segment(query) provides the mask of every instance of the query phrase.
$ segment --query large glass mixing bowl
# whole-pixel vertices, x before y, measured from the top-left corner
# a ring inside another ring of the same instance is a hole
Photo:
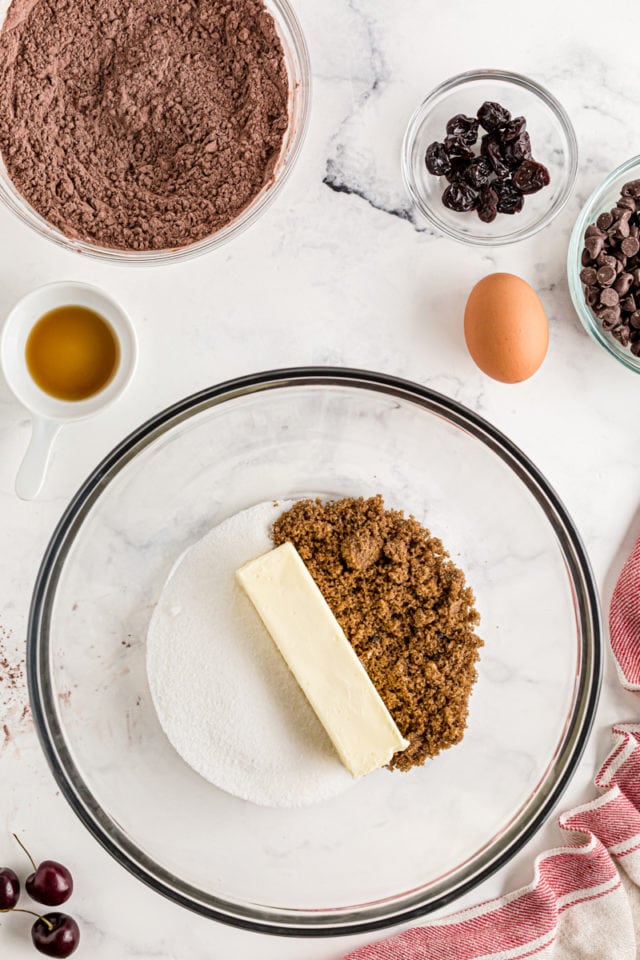
[[[134,432],[96,469],[70,504],[46,552],[35,588],[29,629],[28,669],[32,708],[44,749],[64,796],[90,831],[121,864],[162,894],[204,915],[243,927],[278,934],[318,936],[370,930],[424,914],[453,900],[503,865],[546,819],[576,768],[593,719],[600,683],[601,637],[596,590],[584,549],[566,510],[541,474],[507,438],[456,402],[413,383],[369,372],[321,368],[265,372],[210,388],[171,407]],[[161,730],[151,701],[145,669],[145,636],[151,612],[175,559],[217,522],[257,502],[312,496],[370,495],[376,493],[425,522],[464,570],[476,594],[484,645],[464,742],[407,774],[377,771],[334,800],[299,810],[265,809],[232,797],[200,778],[176,754]]]

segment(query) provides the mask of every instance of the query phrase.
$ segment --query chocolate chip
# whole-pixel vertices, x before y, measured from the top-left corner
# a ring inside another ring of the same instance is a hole
[[[630,327],[624,324],[620,324],[612,329],[611,333],[614,338],[620,342],[622,346],[628,346],[630,338]]]
[[[618,277],[614,284],[615,291],[621,296],[624,296],[628,291],[633,283],[633,274],[626,272],[622,272]]]
[[[591,236],[585,239],[585,248],[589,253],[592,260],[594,260],[602,253],[604,246],[604,236]]]
[[[596,225],[599,230],[603,232],[606,232],[612,224],[614,219],[612,213],[608,212],[604,212],[597,218]]]
[[[620,249],[628,258],[636,255],[640,249],[640,241],[634,237],[630,236],[622,241]]]
[[[616,228],[614,236],[624,240],[624,239],[629,237],[630,233],[630,226],[627,220],[622,219],[619,221],[617,221]]]
[[[623,346],[631,345],[636,356],[640,356],[640,179],[624,184],[619,200],[610,210],[602,212],[585,230],[580,275],[586,304],[590,306],[605,330],[610,331]]]
[[[613,288],[609,287],[603,290],[600,296],[600,303],[604,306],[609,307],[613,307],[617,305],[619,301],[618,293]]]
[[[599,302],[601,290],[597,285],[591,285],[585,287],[585,297],[587,302],[589,306],[593,307]]]
[[[610,330],[619,325],[620,317],[620,312],[619,308],[600,308],[596,313],[601,322],[602,325],[605,330]]]
[[[598,283],[602,286],[608,286],[612,284],[616,277],[616,271],[614,267],[609,264],[606,264],[600,268],[597,273],[597,277]]]
[[[630,293],[629,295],[620,300],[620,306],[622,311],[628,314],[631,314],[635,312],[637,307],[635,297]]]

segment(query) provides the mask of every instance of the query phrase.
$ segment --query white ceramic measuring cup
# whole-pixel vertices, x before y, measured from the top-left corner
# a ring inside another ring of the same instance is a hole
[[[55,437],[65,423],[90,417],[110,404],[124,391],[134,372],[137,362],[137,341],[131,321],[119,305],[104,292],[88,284],[69,282],[59,282],[40,287],[28,294],[15,305],[5,322],[0,342],[0,357],[4,374],[10,388],[20,402],[32,413],[32,433],[30,443],[17,475],[15,488],[18,496],[26,500],[34,499],[42,487]],[[68,305],[84,306],[101,315],[111,325],[119,344],[119,364],[112,378],[102,390],[92,396],[80,401],[65,401],[54,398],[42,390],[31,377],[26,362],[26,342],[32,328],[43,315],[58,307]]]

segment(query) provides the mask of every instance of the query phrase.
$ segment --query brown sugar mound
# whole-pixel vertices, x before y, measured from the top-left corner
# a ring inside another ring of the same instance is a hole
[[[24,0],[13,0],[0,35],[0,148],[10,179],[32,207],[65,235],[112,248],[146,250],[181,247],[203,239],[231,222],[272,178],[288,125],[289,82],[283,48],[274,22],[262,0]]]
[[[477,677],[476,665],[482,641],[473,630],[479,621],[471,589],[466,584],[464,574],[450,559],[441,542],[415,520],[399,511],[386,510],[381,495],[368,499],[348,498],[326,504],[310,500],[299,501],[277,520],[272,531],[276,546],[291,540],[304,561],[410,747],[392,759],[390,767],[406,771],[461,740],[466,727],[469,697]]]

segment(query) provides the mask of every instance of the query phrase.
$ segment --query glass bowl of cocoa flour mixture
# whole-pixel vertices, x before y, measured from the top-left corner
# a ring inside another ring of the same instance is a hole
[[[309,115],[310,67],[305,38],[288,0],[234,0],[230,3],[167,6],[165,0],[140,0],[133,13],[127,0],[79,0],[70,9],[65,0],[0,0],[0,200],[26,224],[61,247],[106,261],[136,264],[169,263],[189,259],[227,243],[257,220],[279,193],[301,150]]]

